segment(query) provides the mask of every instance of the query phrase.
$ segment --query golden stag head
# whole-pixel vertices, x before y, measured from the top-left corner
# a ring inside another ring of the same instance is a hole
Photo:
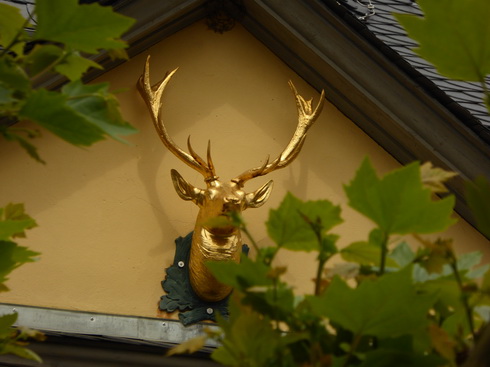
[[[290,80],[289,84],[295,96],[298,112],[298,124],[291,140],[282,153],[270,163],[268,158],[263,165],[246,171],[228,182],[220,181],[216,175],[210,152],[210,143],[208,143],[206,162],[192,149],[189,138],[187,142],[188,153],[177,146],[169,136],[162,119],[162,94],[168,82],[177,69],[169,73],[158,83],[151,86],[149,72],[149,55],[143,73],[138,82],[138,88],[150,111],[154,125],[164,145],[175,155],[185,163],[202,174],[207,187],[203,189],[197,188],[190,184],[175,170],[171,170],[172,181],[178,194],[182,199],[191,201],[200,207],[192,240],[189,262],[189,272],[192,288],[201,299],[212,302],[222,300],[231,292],[231,288],[217,281],[204,264],[210,260],[239,262],[242,245],[240,230],[233,226],[214,225],[212,219],[222,216],[227,216],[232,212],[241,212],[246,209],[259,207],[266,202],[272,190],[273,182],[269,181],[254,192],[246,193],[243,189],[245,182],[253,178],[265,175],[275,170],[286,167],[297,157],[303,145],[308,130],[313,124],[321,112],[324,101],[324,92],[322,91],[319,103],[313,111],[310,99],[308,102],[301,97]]]

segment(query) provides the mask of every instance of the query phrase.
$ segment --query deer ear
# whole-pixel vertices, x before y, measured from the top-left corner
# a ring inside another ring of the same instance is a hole
[[[203,190],[197,188],[192,185],[185,180],[176,170],[172,169],[171,172],[171,176],[174,187],[177,193],[183,200],[192,201],[198,205],[201,201],[203,194]]]
[[[246,208],[255,208],[259,207],[265,203],[268,199],[271,193],[273,186],[273,181],[271,180],[262,186],[257,190],[251,193],[246,194]]]

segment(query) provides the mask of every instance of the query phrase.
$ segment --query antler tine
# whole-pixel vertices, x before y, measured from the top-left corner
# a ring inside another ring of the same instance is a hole
[[[298,112],[298,123],[295,131],[289,143],[280,155],[275,160],[270,163],[267,162],[261,167],[248,170],[232,180],[242,186],[248,180],[256,177],[265,175],[275,170],[286,167],[288,165],[297,157],[304,143],[308,129],[312,126],[320,114],[324,105],[325,95],[323,90],[322,90],[319,102],[314,110],[312,110],[312,99],[306,101],[297,91],[292,81],[289,81],[289,85],[294,95]]]
[[[191,145],[190,139],[190,135],[188,136],[187,145],[188,149],[192,157],[199,163],[200,167],[203,167],[205,170],[203,174],[205,176],[205,180],[209,182],[210,181],[215,180],[218,178],[215,174],[215,169],[211,158],[210,147],[210,140],[208,140],[207,153],[207,163],[195,152]]]
[[[236,183],[241,187],[243,187],[244,183],[250,179],[264,175],[276,168],[280,161],[277,157],[273,162],[269,164],[270,156],[267,156],[266,160],[262,166],[252,169],[248,170],[232,180],[232,181]]]
[[[161,101],[163,92],[168,82],[178,69],[178,67],[170,72],[166,72],[165,76],[158,82],[151,86],[150,79],[150,69],[149,65],[150,59],[150,55],[148,55],[147,59],[144,66],[143,73],[138,80],[138,88],[140,92],[151,111],[153,116],[158,117],[161,107]]]
[[[191,154],[184,151],[173,142],[166,129],[161,117],[162,101],[163,92],[167,84],[178,68],[166,73],[166,75],[162,80],[151,86],[150,79],[150,67],[149,69],[150,56],[148,56],[144,67],[143,72],[138,81],[137,86],[140,93],[150,110],[152,119],[159,136],[166,148],[185,163],[202,174],[207,181],[214,176],[214,168],[212,164],[206,164],[192,149],[188,139],[188,146]]]
[[[207,158],[208,166],[213,175],[213,179],[217,179],[217,176],[215,176],[215,169],[214,164],[211,157],[211,142],[212,141],[208,140],[207,151]]]

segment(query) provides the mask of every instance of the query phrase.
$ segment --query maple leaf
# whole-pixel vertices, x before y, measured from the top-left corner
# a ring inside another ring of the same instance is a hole
[[[478,81],[483,82],[486,75],[490,74],[490,21],[490,2],[486,0],[447,0],[443,2],[430,0],[418,0],[417,3],[423,11],[424,17],[405,14],[395,14],[396,18],[405,29],[410,37],[417,41],[420,46],[413,51],[434,65],[441,74],[449,78],[470,81]]]
[[[303,201],[288,192],[278,208],[270,211],[269,218],[266,224],[269,235],[279,247],[294,251],[320,251],[317,235],[312,228],[312,224],[319,227],[321,232],[325,233],[333,227],[343,222],[340,216],[341,209],[327,200],[307,201]],[[334,251],[333,244],[330,243],[331,250]]]
[[[79,5],[77,0],[44,0],[36,2],[36,12],[38,20],[38,24],[34,38],[63,43],[68,47],[88,53],[96,53],[100,49],[106,49],[111,50],[125,47],[125,42],[118,37],[129,28],[135,21],[130,18],[113,12],[111,8],[101,6],[98,4],[85,4]]]
[[[325,292],[319,297],[308,297],[307,299],[313,311],[319,315],[326,317],[357,335],[370,335],[385,338],[395,337],[415,331],[425,327],[427,323],[426,313],[435,300],[435,294],[419,294],[413,285],[411,276],[412,268],[407,267],[399,272],[387,274],[377,279],[363,281],[358,288],[352,289],[340,277],[335,277]]]
[[[348,185],[344,185],[344,189],[348,197],[350,206],[375,222],[383,232],[390,234],[427,233],[442,231],[455,222],[451,217],[455,199],[452,195],[440,200],[432,200],[430,191],[421,184],[420,167],[416,162],[388,173],[383,177],[379,178],[370,161],[366,158],[356,173],[355,177]]]

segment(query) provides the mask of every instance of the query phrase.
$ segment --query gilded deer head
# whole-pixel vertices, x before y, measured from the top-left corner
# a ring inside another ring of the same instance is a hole
[[[177,69],[169,73],[159,82],[153,85],[150,84],[149,57],[148,55],[143,73],[138,82],[138,88],[150,111],[154,125],[164,145],[176,156],[189,166],[202,174],[206,185],[205,189],[196,188],[185,180],[176,170],[171,170],[172,181],[178,194],[182,199],[194,202],[199,208],[192,241],[189,262],[189,272],[192,288],[201,299],[212,302],[222,300],[231,292],[231,288],[217,281],[204,264],[207,260],[239,262],[242,245],[240,230],[233,226],[214,225],[211,219],[221,216],[226,216],[233,212],[239,213],[248,208],[257,208],[266,202],[272,190],[273,182],[269,181],[254,192],[246,193],[243,188],[246,181],[256,177],[263,176],[275,170],[286,167],[297,157],[304,143],[308,129],[312,126],[322,110],[324,99],[324,92],[322,91],[318,105],[312,110],[311,100],[307,101],[300,96],[290,80],[289,84],[294,94],[298,111],[298,124],[291,140],[282,153],[272,161],[267,160],[263,165],[248,170],[228,182],[219,180],[211,158],[210,145],[208,141],[207,160],[203,159],[192,149],[189,138],[187,142],[188,153],[177,146],[169,136],[162,119],[162,94],[167,84]]]

